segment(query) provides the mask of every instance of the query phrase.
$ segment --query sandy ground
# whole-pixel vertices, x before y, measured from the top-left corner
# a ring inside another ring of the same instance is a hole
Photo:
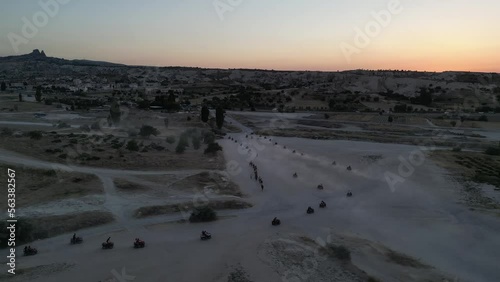
[[[182,213],[143,219],[131,219],[126,212],[131,202],[118,196],[112,179],[133,176],[185,173],[193,175],[201,171],[155,171],[117,170],[86,167],[73,167],[78,172],[96,174],[103,183],[106,196],[105,207],[117,217],[116,223],[80,231],[85,241],[83,245],[71,246],[67,244],[70,233],[33,243],[40,252],[36,256],[19,258],[18,268],[35,268],[9,281],[118,281],[120,274],[127,274],[130,281],[160,281],[200,281],[228,281],[228,277],[237,269],[243,269],[250,281],[363,281],[369,275],[388,281],[500,281],[497,263],[500,259],[499,217],[474,211],[461,203],[456,182],[450,180],[447,172],[425,157],[425,161],[403,177],[404,181],[391,187],[385,179],[386,172],[398,173],[402,158],[408,158],[418,147],[403,145],[360,142],[317,140],[294,138],[275,138],[271,141],[251,135],[247,138],[248,128],[241,126],[244,133],[231,134],[238,142],[227,139],[221,140],[227,165],[226,172],[230,180],[237,184],[253,204],[251,209],[220,212],[221,221],[197,224],[177,223],[186,216]],[[310,238],[314,241],[345,245],[352,250],[352,266],[346,267],[334,260],[325,260],[322,252],[306,255],[302,252],[291,252],[288,246],[298,245],[307,249],[311,244],[300,243],[296,236]],[[417,268],[392,263],[389,268],[384,255],[389,249],[408,255],[433,268]],[[41,162],[2,151],[0,161],[8,163],[21,163],[33,167],[51,166],[50,162]],[[251,177],[250,160],[256,164],[266,187],[262,190]],[[132,248],[132,239],[139,236],[147,242],[147,248],[137,250]],[[114,250],[101,250],[100,245],[109,235],[115,243]],[[200,230],[207,230],[213,233],[212,240],[205,242],[199,240]],[[281,226],[273,226],[269,223],[275,215],[282,220]],[[298,272],[290,277],[286,265],[293,265]],[[316,213],[309,215],[305,213],[307,206],[315,207]],[[327,209],[319,209],[318,204],[323,199],[327,204]],[[345,196],[349,189],[355,194],[351,199]],[[315,187],[322,182],[325,190],[319,190]],[[348,165],[352,165],[353,171],[345,170]],[[298,172],[298,178],[291,177],[294,172]],[[338,234],[351,234],[341,238]]]

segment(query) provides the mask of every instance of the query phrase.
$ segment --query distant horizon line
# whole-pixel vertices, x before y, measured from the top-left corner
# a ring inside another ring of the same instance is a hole
[[[456,73],[471,73],[494,74],[500,74],[500,72],[494,71],[481,71],[459,70],[444,70],[440,71],[418,70],[389,69],[367,69],[359,68],[355,69],[333,70],[326,70],[298,69],[294,70],[288,69],[275,69],[257,68],[239,67],[235,68],[223,67],[204,67],[196,66],[164,65],[160,66],[156,65],[138,65],[123,63],[90,59],[79,59],[75,58],[69,59],[61,57],[53,57],[49,56],[41,49],[33,49],[32,53],[27,53],[18,55],[14,55],[0,56],[0,60],[2,58],[22,56],[31,54],[35,51],[44,52],[47,58],[51,58],[60,59],[71,61],[83,61],[107,63],[117,65],[114,67],[140,67],[163,68],[195,68],[202,69],[225,70],[245,70],[279,72],[316,72],[325,73],[342,72],[359,71],[402,72],[410,72],[433,73],[445,73],[449,72]]]

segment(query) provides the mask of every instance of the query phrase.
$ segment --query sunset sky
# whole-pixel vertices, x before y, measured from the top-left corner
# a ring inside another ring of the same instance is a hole
[[[356,43],[357,29],[363,30],[376,22],[372,14],[383,10],[389,13],[388,6],[393,0],[181,0],[170,1],[150,0],[143,1],[123,0],[57,0],[67,4],[58,4],[59,10],[47,19],[46,25],[40,25],[32,38],[23,37],[24,18],[36,26],[33,16],[38,15],[38,23],[43,22],[44,9],[40,3],[59,3],[54,0],[40,0],[36,1],[19,0],[15,1],[3,1],[0,13],[0,56],[4,56],[28,53],[35,49],[44,50],[48,56],[76,59],[100,60],[135,65],[216,67],[221,68],[254,68],[298,70],[395,69],[426,70],[431,71],[458,70],[500,72],[500,0],[400,0],[399,14],[391,14],[391,20],[368,38],[368,43],[361,46]],[[350,46],[357,49],[348,60],[340,46]],[[229,6],[230,10],[222,11]]]

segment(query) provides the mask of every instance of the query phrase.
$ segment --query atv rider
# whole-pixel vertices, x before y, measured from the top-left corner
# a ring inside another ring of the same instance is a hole
[[[308,213],[315,211],[309,206],[307,210],[307,212],[310,212]]]

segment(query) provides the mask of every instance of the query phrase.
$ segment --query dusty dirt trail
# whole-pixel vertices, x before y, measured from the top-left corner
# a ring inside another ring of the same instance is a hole
[[[500,255],[496,250],[500,249],[500,223],[498,218],[474,212],[459,204],[455,186],[446,177],[444,171],[428,160],[394,190],[389,189],[384,177],[386,171],[398,172],[399,156],[407,156],[417,147],[401,145],[360,142],[307,140],[295,138],[272,138],[272,142],[255,136],[246,138],[249,129],[243,127],[243,133],[231,135],[237,142],[226,139],[220,141],[228,164],[227,174],[248,196],[254,207],[246,210],[220,212],[221,221],[197,224],[175,223],[184,216],[179,214],[143,219],[132,219],[127,216],[126,202],[121,202],[114,197],[115,189],[112,179],[116,177],[178,173],[191,174],[199,171],[126,171],[77,167],[71,167],[77,171],[95,174],[103,181],[106,192],[106,207],[119,217],[115,223],[81,231],[85,239],[84,245],[68,246],[69,234],[35,242],[40,252],[37,256],[20,258],[19,267],[29,267],[61,263],[73,264],[67,270],[37,277],[36,281],[116,281],[116,274],[124,271],[139,281],[199,281],[199,277],[204,277],[204,281],[227,281],[227,275],[237,262],[245,269],[253,281],[282,281],[282,273],[278,273],[262,256],[262,245],[271,237],[287,237],[290,233],[306,235],[310,238],[327,241],[331,232],[349,233],[384,245],[417,258],[464,281],[500,281],[497,265]],[[52,168],[53,164],[37,161],[1,150],[0,162],[23,164],[33,167]],[[252,172],[248,161],[253,161],[258,167],[258,171],[264,182],[264,191],[250,176]],[[136,250],[132,248],[132,239],[140,235],[148,243],[145,249]],[[115,243],[115,249],[107,251],[100,249],[100,245],[109,235]],[[211,241],[201,242],[198,237],[201,230],[210,230],[214,236]],[[270,222],[275,215],[281,219],[282,225],[278,227],[271,226]],[[326,277],[322,280],[310,280],[313,274],[299,281],[340,281]],[[315,208],[317,213],[308,216],[305,211],[308,206]],[[327,202],[328,208],[319,210],[318,205],[321,200]],[[386,281],[399,281],[385,272]],[[353,190],[354,198],[345,197],[347,190]],[[376,161],[367,161],[365,156],[378,156]],[[324,191],[315,187],[320,183],[325,185]],[[247,144],[254,150],[250,153],[246,148]],[[298,178],[291,177],[294,172],[298,172]],[[352,171],[345,170],[348,165],[353,167]],[[377,276],[377,270],[369,269]]]

